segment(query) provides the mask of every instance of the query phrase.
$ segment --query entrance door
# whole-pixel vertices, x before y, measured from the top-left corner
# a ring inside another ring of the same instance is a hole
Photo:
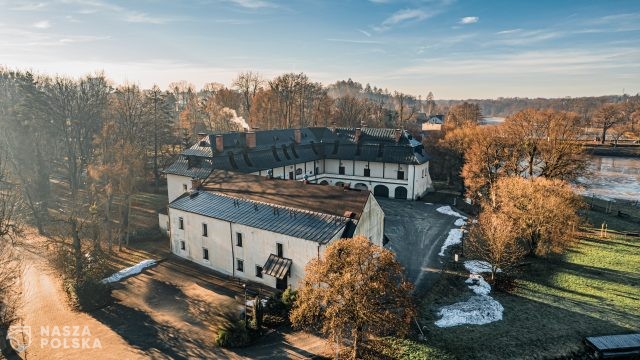
[[[386,186],[382,185],[376,185],[374,188],[374,195],[376,196],[385,197],[389,197],[389,190]]]
[[[288,286],[287,280],[287,276],[285,276],[282,280],[280,279],[276,279],[276,289],[281,290],[286,290],[286,289]]]

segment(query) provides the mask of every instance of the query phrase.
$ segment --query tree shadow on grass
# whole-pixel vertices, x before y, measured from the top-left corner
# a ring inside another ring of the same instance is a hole
[[[483,325],[463,325],[447,328],[438,328],[432,323],[439,318],[433,314],[427,318],[427,340],[429,344],[452,353],[459,359],[551,359],[563,356],[579,355],[585,351],[582,340],[587,336],[628,333],[633,330],[609,321],[562,308],[554,305],[512,295],[498,293],[491,295],[504,306],[503,320]],[[559,297],[556,301],[563,302]]]

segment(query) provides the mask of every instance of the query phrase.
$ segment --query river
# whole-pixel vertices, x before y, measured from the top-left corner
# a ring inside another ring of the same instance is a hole
[[[640,200],[640,158],[611,157],[601,156],[592,156],[592,162],[590,166],[592,173],[590,177],[580,179],[579,183],[584,187],[583,194],[593,196],[608,200],[613,199],[620,199],[634,201]]]

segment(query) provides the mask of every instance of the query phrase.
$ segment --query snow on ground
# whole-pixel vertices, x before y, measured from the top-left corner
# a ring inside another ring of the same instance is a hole
[[[442,246],[439,255],[444,257],[446,249],[450,246],[455,245],[461,243],[461,240],[464,230],[460,229],[451,229],[448,236]]]
[[[451,207],[447,205],[448,206],[442,206],[436,209],[436,211],[440,212],[440,213],[452,216],[455,216],[463,219],[467,219],[467,217],[462,215],[459,213],[453,210],[452,209]]]
[[[490,272],[491,267],[488,262],[477,260],[469,260],[464,263],[466,269],[471,273],[469,277],[465,282],[474,293],[469,300],[442,307],[436,314],[442,317],[434,323],[439,327],[450,327],[465,324],[469,324],[480,325],[502,320],[504,309],[502,305],[490,296],[491,287],[480,274],[484,272]]]
[[[464,262],[464,266],[469,272],[473,274],[490,273],[491,271],[491,264],[485,261],[479,260],[468,260]],[[497,272],[501,272],[500,268]]]
[[[488,295],[491,290],[491,286],[484,279],[481,275],[475,274],[471,274],[469,278],[464,282],[470,286],[468,286],[475,294],[480,295]]]
[[[466,220],[462,218],[458,218],[460,219],[457,219],[454,223],[455,226],[461,226],[465,225],[466,221]]]
[[[156,265],[157,261],[152,259],[142,260],[141,262],[130,267],[119,271],[115,273],[109,277],[102,280],[101,282],[105,284],[110,283],[117,282],[123,279],[137,274],[141,272],[145,269],[150,267]]]
[[[500,303],[489,296],[485,295],[473,295],[470,299],[464,302],[460,302],[441,308],[438,314],[442,318],[434,323],[439,327],[450,327],[465,324],[469,324],[482,325],[497,321],[502,320],[504,308]]]

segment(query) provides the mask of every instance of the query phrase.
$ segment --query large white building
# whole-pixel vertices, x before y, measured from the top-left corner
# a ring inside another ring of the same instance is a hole
[[[320,256],[333,240],[362,235],[381,247],[384,234],[384,213],[371,193],[340,188],[231,172],[223,170],[214,170],[205,180],[194,180],[189,189],[172,200],[169,205],[170,238],[172,253],[236,278],[256,282],[279,289],[284,289],[288,286],[296,287],[304,275],[304,267],[311,260]]]
[[[305,179],[312,183],[343,186],[372,192],[377,196],[401,199],[417,199],[430,189],[432,184],[428,169],[428,158],[421,143],[412,138],[410,134],[401,129],[350,128],[305,128],[297,129],[239,132],[222,134],[202,135],[196,144],[182,153],[179,159],[166,169],[170,201],[187,190],[191,178],[205,179],[214,168],[284,179],[299,180]]]
[[[172,253],[234,277],[257,282],[280,289],[297,285],[304,275],[304,266],[312,259],[321,255],[328,244],[335,239],[363,235],[379,246],[383,244],[384,230],[384,214],[374,196],[402,199],[419,199],[431,186],[427,157],[421,144],[404,131],[397,129],[379,129],[306,128],[302,129],[255,131],[207,135],[202,133],[198,143],[181,153],[180,157],[166,169],[169,201],[168,218],[160,223],[170,231]]]

